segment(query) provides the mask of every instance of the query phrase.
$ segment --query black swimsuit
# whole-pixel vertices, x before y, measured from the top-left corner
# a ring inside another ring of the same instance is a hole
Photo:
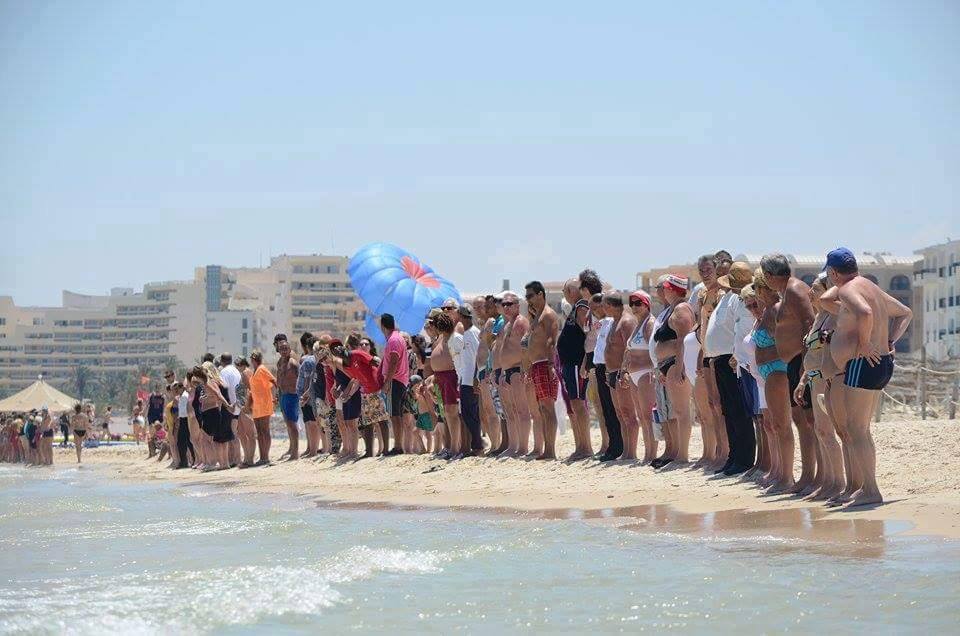
[[[672,315],[674,308],[672,305],[667,311],[662,323],[658,329],[653,333],[653,340],[658,343],[665,342],[677,339],[677,334],[675,330],[669,326],[669,320]]]

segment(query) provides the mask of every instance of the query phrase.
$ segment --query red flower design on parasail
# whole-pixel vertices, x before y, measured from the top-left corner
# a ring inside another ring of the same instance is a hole
[[[405,272],[414,280],[419,284],[425,287],[436,289],[440,287],[439,281],[430,273],[425,270],[420,263],[409,256],[404,255],[401,259],[401,264]]]

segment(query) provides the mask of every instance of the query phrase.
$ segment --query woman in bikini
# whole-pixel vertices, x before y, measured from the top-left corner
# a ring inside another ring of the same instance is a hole
[[[809,296],[811,303],[818,313],[810,330],[804,339],[805,353],[803,363],[804,367],[799,386],[794,393],[794,398],[799,404],[806,386],[810,385],[815,424],[815,433],[819,449],[816,475],[813,483],[814,489],[809,495],[810,500],[827,500],[843,491],[846,481],[844,475],[844,459],[831,416],[822,405],[829,404],[826,395],[830,378],[838,372],[831,355],[825,355],[835,323],[835,317],[821,308],[819,298],[827,291],[828,280],[825,271],[815,280],[810,289]]]
[[[74,435],[73,439],[77,458],[77,463],[81,463],[81,454],[84,439],[90,429],[91,423],[87,415],[82,412],[82,406],[79,402],[74,405],[74,412],[70,419],[70,426]]]
[[[695,326],[694,310],[686,300],[688,279],[671,273],[663,283],[662,288],[667,309],[659,327],[653,334],[653,339],[656,344],[655,354],[658,361],[657,372],[665,389],[667,400],[658,400],[658,413],[661,405],[667,406],[665,413],[659,413],[665,428],[671,429],[666,436],[668,443],[663,456],[650,463],[656,470],[674,462],[687,463],[689,459],[689,444],[692,427],[690,407],[691,387],[684,370],[683,359],[683,343],[686,336]]]
[[[794,487],[793,470],[793,457],[788,457],[782,451],[780,441],[781,436],[791,434],[791,409],[787,371],[787,365],[779,356],[776,345],[775,333],[776,319],[780,301],[779,294],[767,285],[764,273],[757,267],[754,278],[754,286],[758,298],[764,306],[764,310],[753,336],[756,347],[756,359],[759,372],[765,384],[764,390],[768,409],[769,431],[771,455],[771,470],[761,483],[770,483],[769,493],[785,492]]]
[[[656,400],[652,378],[653,365],[649,350],[653,332],[653,319],[650,312],[651,300],[649,295],[639,290],[629,296],[629,308],[638,321],[638,326],[627,344],[620,381],[631,390],[630,395],[640,426],[644,447],[643,464],[649,464],[657,457],[658,443],[654,435],[652,413]],[[624,440],[625,450],[622,459],[636,459],[636,431],[631,431],[630,438]]]

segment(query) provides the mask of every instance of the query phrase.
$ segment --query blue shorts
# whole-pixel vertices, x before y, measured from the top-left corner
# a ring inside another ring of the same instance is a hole
[[[894,359],[892,355],[888,354],[881,357],[879,362],[873,366],[866,358],[857,358],[850,360],[846,363],[844,374],[844,384],[850,387],[871,390],[882,390],[891,379],[894,371]]]
[[[280,403],[281,411],[286,422],[298,422],[300,414],[299,399],[298,395],[294,393],[281,394]]]
[[[580,365],[562,363],[561,373],[563,385],[567,395],[570,400],[582,400],[586,399],[586,391],[587,379],[580,376]]]

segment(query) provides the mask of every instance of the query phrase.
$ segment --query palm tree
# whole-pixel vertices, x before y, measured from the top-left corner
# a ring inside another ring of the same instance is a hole
[[[72,369],[71,378],[71,383],[74,391],[80,401],[83,401],[96,382],[96,377],[93,371],[89,367],[82,363],[80,363]]]

